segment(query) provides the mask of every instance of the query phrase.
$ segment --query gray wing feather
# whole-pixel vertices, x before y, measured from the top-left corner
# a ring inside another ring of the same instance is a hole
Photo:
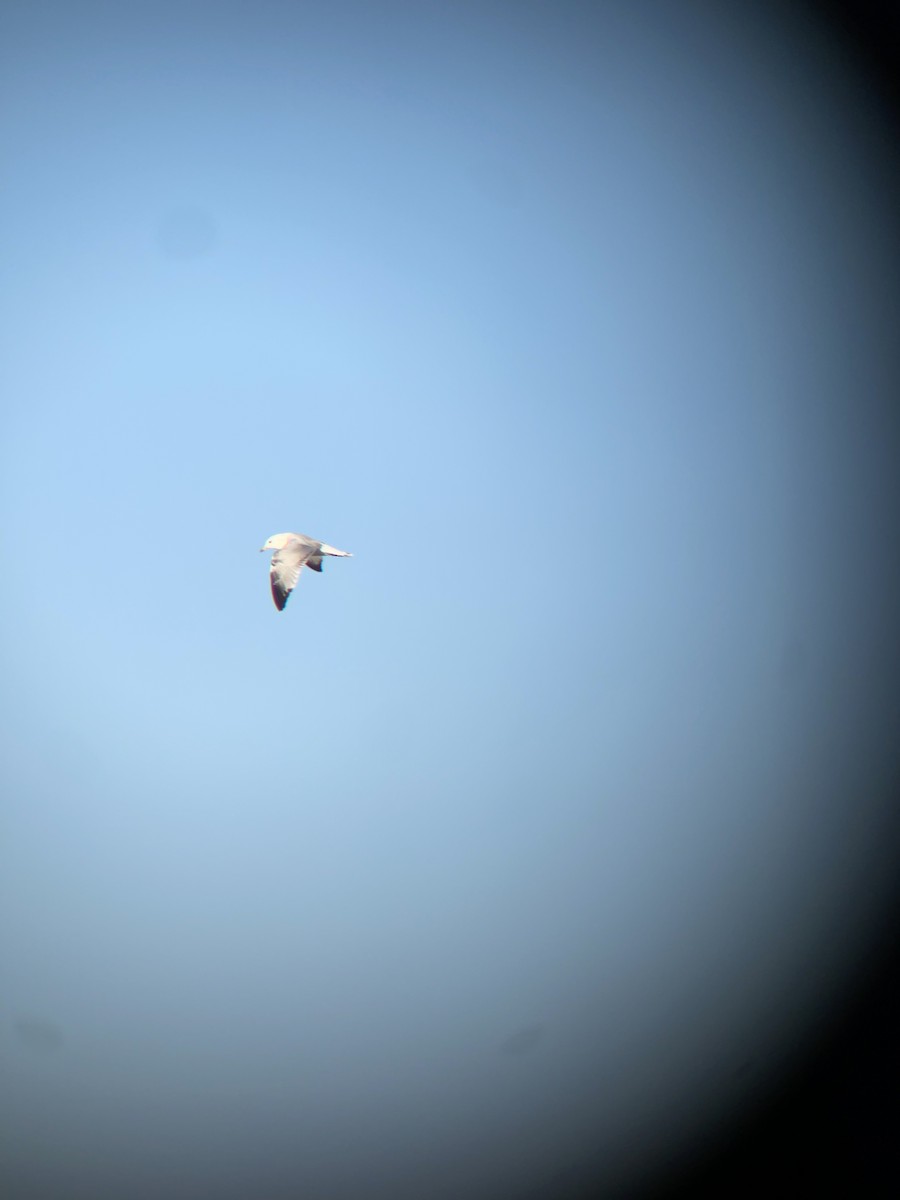
[[[298,580],[301,570],[309,558],[313,556],[319,544],[307,539],[295,538],[283,548],[274,552],[270,567],[270,582],[274,602],[278,610],[282,611]]]

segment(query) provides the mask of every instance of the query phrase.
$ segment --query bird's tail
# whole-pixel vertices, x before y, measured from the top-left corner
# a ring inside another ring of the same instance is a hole
[[[351,552],[347,552],[322,543],[320,547],[319,553],[332,556],[347,557],[352,556]]]

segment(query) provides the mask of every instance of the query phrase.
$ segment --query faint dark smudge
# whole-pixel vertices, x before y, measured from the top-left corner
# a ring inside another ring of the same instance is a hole
[[[750,1075],[754,1067],[754,1060],[750,1058],[741,1063],[733,1072],[732,1077],[734,1081],[743,1081]]]
[[[218,239],[216,225],[211,215],[202,208],[180,207],[171,210],[162,217],[157,228],[156,237],[158,247],[164,256],[178,260],[189,260],[209,254],[214,248]]]
[[[540,1023],[517,1030],[500,1044],[500,1052],[505,1055],[516,1056],[532,1052],[544,1038],[544,1027]]]
[[[13,1022],[15,1033],[22,1045],[36,1053],[46,1054],[53,1053],[61,1049],[64,1041],[62,1033],[57,1026],[50,1022],[38,1018],[28,1017],[20,1017]]]

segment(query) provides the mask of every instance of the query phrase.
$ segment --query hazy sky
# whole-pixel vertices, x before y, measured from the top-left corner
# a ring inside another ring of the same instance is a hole
[[[899,312],[877,110],[810,25],[753,23],[700,3],[263,3],[4,3],[0,17],[2,314],[0,841],[0,1119],[7,1195],[69,1197],[442,1197],[511,1195],[599,1152],[621,1171],[760,1088],[826,1003],[883,883],[881,795],[896,732],[887,707],[897,679],[896,431],[886,402]],[[274,611],[261,544],[280,530],[297,530],[354,552],[302,578],[284,613]]]

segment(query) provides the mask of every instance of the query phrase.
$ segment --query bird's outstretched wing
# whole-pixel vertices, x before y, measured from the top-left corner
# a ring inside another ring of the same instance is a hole
[[[275,605],[279,612],[283,610],[291,593],[296,585],[301,571],[309,558],[315,553],[316,545],[305,544],[297,538],[273,553],[270,568],[270,581],[272,594]]]

